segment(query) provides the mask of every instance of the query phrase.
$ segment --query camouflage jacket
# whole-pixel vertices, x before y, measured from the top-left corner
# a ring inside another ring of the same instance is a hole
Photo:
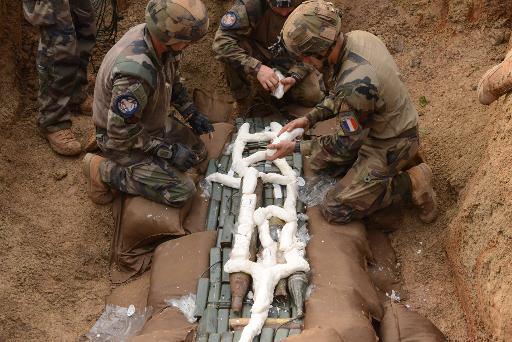
[[[286,20],[286,18],[272,11],[266,0],[235,0],[233,7],[221,17],[221,22],[215,36],[213,44],[213,49],[217,55],[217,59],[229,64],[236,69],[241,69],[247,74],[255,75],[258,71],[261,64],[269,64],[268,66],[272,67],[272,57],[268,47],[275,43]],[[289,73],[294,73],[300,80],[308,75],[310,68],[301,63],[298,63],[290,57],[281,58],[281,65],[289,69]],[[247,41],[253,49],[257,50],[255,55],[264,56],[264,60],[260,60],[251,55],[238,44],[243,41]]]
[[[109,157],[120,163],[132,161],[143,158],[153,143],[164,135],[166,118],[170,111],[171,103],[180,112],[186,110],[192,103],[185,88],[181,82],[178,70],[179,55],[174,56],[170,54],[159,59],[154,49],[145,24],[141,24],[129,30],[111,49],[105,56],[98,73],[94,91],[93,120],[99,134],[98,143],[100,147]]]
[[[370,33],[363,31],[354,31],[346,34],[344,45],[338,61],[334,67],[331,92],[307,115],[312,127],[316,122],[340,115],[341,128],[340,134],[351,135],[358,133],[363,129],[368,128],[370,137],[385,139],[397,137],[404,132],[415,128],[418,123],[418,114],[413,104],[406,86],[401,79],[398,67],[383,42],[377,37]]]

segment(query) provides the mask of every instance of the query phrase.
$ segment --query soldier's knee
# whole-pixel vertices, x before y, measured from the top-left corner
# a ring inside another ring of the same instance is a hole
[[[354,209],[347,205],[340,203],[333,203],[329,201],[323,201],[321,207],[321,211],[324,217],[329,223],[342,224],[346,224],[350,222],[354,219]]]
[[[176,207],[180,207],[184,205],[188,200],[192,198],[196,191],[196,187],[193,181],[189,178],[185,178],[178,184],[173,185],[163,190],[162,194],[162,198],[161,202],[169,206]]]

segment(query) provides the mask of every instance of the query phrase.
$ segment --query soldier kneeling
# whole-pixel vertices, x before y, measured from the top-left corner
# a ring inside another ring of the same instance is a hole
[[[91,154],[85,156],[83,162],[84,172],[89,180],[89,197],[97,204],[109,203],[113,197],[111,188],[127,193],[141,196],[169,206],[180,206],[195,193],[195,184],[186,171],[206,158],[206,148],[197,135],[213,132],[213,127],[207,118],[200,113],[190,99],[180,79],[178,68],[182,50],[205,35],[208,28],[207,9],[201,1],[175,0],[150,0],[146,9],[146,23],[131,28],[106,55],[97,76],[93,109],[93,120],[96,127],[96,141],[107,159]],[[169,116],[171,104],[180,112],[192,129]]]
[[[311,166],[315,172],[328,174],[341,178],[333,189],[328,192],[321,207],[324,215],[328,221],[336,223],[347,223],[355,219],[361,219],[380,209],[387,207],[395,201],[410,201],[420,209],[420,220],[431,223],[437,216],[436,200],[431,181],[433,171],[424,163],[414,166],[419,147],[418,126],[418,114],[410,98],[408,90],[399,77],[400,73],[392,57],[381,40],[370,33],[362,31],[353,31],[344,35],[341,31],[341,19],[333,5],[320,0],[304,2],[289,16],[283,27],[282,34],[283,43],[288,51],[304,61],[320,69],[326,64],[333,68],[332,79],[333,88],[328,96],[303,118],[296,119],[285,126],[281,132],[298,128],[307,129],[319,121],[338,117],[340,126],[336,134],[319,137],[309,144]],[[297,150],[305,151],[306,144],[284,142],[270,147],[278,149],[272,159],[278,158]]]

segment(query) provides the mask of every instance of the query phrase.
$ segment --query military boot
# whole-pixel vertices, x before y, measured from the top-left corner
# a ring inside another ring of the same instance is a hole
[[[430,167],[425,162],[413,167],[406,171],[410,177],[412,188],[412,203],[420,209],[419,219],[425,223],[432,223],[436,218],[438,213],[436,196],[432,186],[432,172]]]
[[[92,152],[98,150],[99,148],[98,143],[97,145],[96,134],[94,133],[92,133],[88,136],[87,141],[84,147],[84,151],[88,152]]]
[[[76,139],[70,128],[44,134],[49,143],[51,147],[56,153],[67,156],[72,156],[80,154],[82,150],[81,145]]]
[[[512,78],[511,74],[512,70],[512,54],[508,53],[504,61],[490,69],[484,74],[479,82],[477,91],[480,103],[486,105],[490,104],[506,93],[512,90]]]
[[[113,194],[111,190],[108,185],[103,182],[100,175],[100,164],[105,158],[91,153],[87,153],[82,161],[82,170],[88,181],[88,189],[87,189],[89,198],[95,203],[100,204],[107,204],[113,200]]]

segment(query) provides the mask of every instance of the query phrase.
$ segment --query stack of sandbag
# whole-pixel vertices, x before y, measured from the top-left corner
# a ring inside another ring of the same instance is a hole
[[[136,275],[142,274],[149,268],[153,251],[161,243],[172,238],[183,236],[190,233],[204,230],[208,203],[201,195],[200,189],[183,208],[172,208],[146,199],[142,197],[126,196],[121,196],[114,201],[113,212],[115,227],[112,249],[111,261],[116,266],[113,270],[111,278],[114,283],[121,283]],[[208,159],[217,159],[222,152],[226,143],[229,139],[233,130],[233,125],[225,123],[214,124],[215,130],[211,138],[207,135],[200,136],[208,149]],[[197,174],[202,174],[206,170],[207,160],[198,166]],[[187,221],[191,207],[195,208]]]

